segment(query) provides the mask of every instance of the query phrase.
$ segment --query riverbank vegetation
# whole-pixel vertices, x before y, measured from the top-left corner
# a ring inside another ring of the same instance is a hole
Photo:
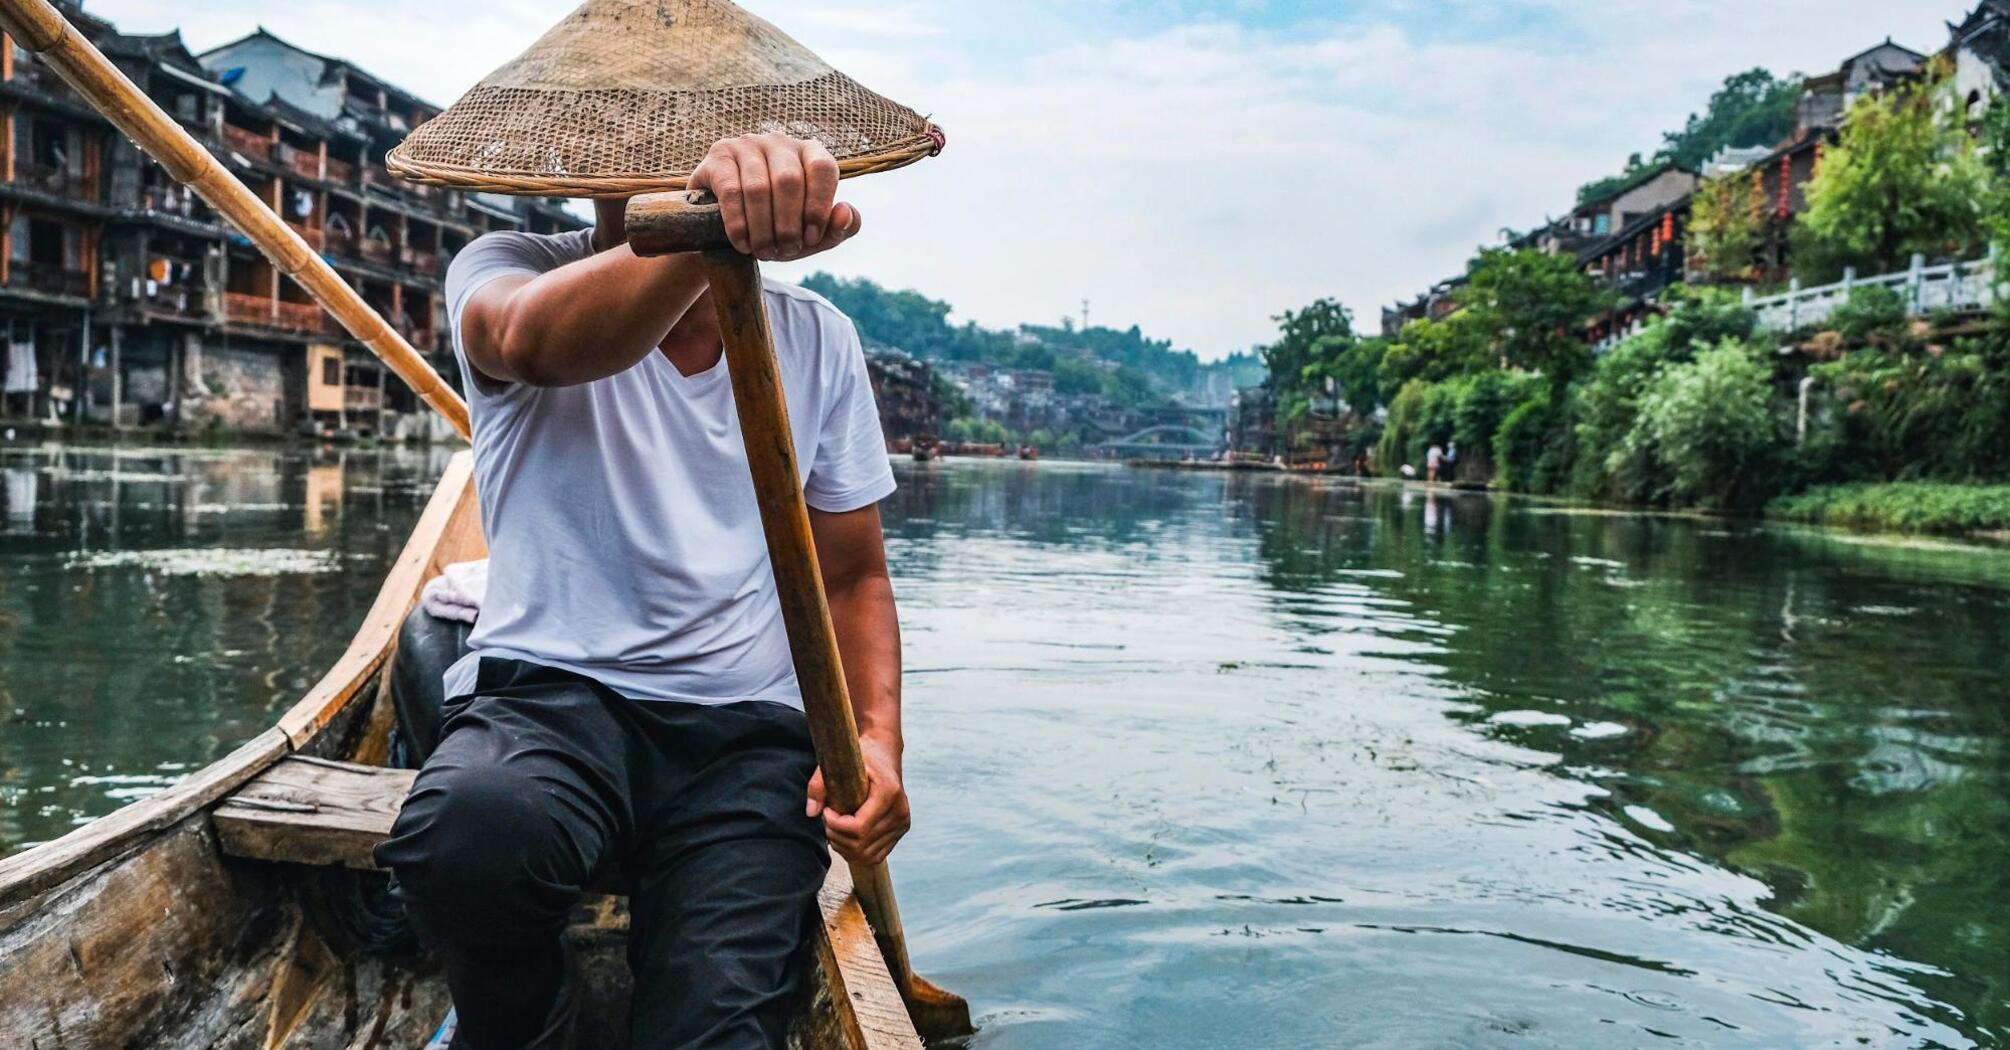
[[[1862,287],[1817,330],[1762,334],[1736,293],[1702,284],[1671,288],[1644,329],[1595,355],[1584,335],[1588,322],[1613,306],[1612,297],[1564,255],[1495,249],[1476,256],[1447,316],[1411,321],[1391,338],[1358,335],[1343,307],[1329,301],[1283,317],[1279,340],[1262,351],[1278,396],[1283,444],[1332,446],[1381,474],[1420,468],[1431,445],[1456,450],[1455,477],[1517,491],[1640,505],[1751,512],[1879,527],[1958,531],[2005,527],[2005,489],[1967,486],[2010,482],[2010,323],[1911,317],[1901,296],[1885,287]],[[1808,191],[1810,206],[1794,235],[1796,265],[1814,278],[1856,265],[1874,273],[1917,250],[1957,255],[2010,231],[2010,148],[1977,150],[1942,84],[1930,81],[1859,99]],[[1749,270],[1752,236],[1741,216],[1748,193],[1707,186],[1698,196],[1701,279],[1738,277]],[[1984,140],[2010,147],[2010,106],[1997,105],[1986,118]]]
[[[1800,493],[1775,498],[1765,509],[1768,518],[1893,531],[1966,533],[2010,531],[2010,485],[1975,485],[1922,482],[1873,483],[1822,486]]]

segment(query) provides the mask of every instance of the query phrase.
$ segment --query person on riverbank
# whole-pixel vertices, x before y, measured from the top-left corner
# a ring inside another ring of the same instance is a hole
[[[1444,449],[1436,443],[1428,448],[1426,460],[1428,482],[1434,484],[1438,481],[1445,457]]]

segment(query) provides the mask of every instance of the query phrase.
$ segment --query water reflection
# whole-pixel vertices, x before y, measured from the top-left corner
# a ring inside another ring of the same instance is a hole
[[[997,1007],[985,1039],[993,1046],[1605,1046],[1676,1040],[1702,1046],[1999,1046],[2009,1029],[2010,922],[2003,918],[2008,687],[1989,670],[2010,595],[2010,556],[1980,549],[1890,547],[1704,520],[1586,513],[1450,493],[1374,490],[1289,480],[967,465],[908,476],[890,516],[909,631],[920,805],[938,810],[900,860],[929,961]]]

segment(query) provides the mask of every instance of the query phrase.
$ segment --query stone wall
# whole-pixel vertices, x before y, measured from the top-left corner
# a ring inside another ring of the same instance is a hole
[[[183,354],[181,415],[183,426],[191,430],[219,426],[251,433],[283,433],[291,415],[287,371],[290,362],[300,356],[298,348],[287,345],[261,345],[243,344],[225,347],[192,335],[188,337]]]

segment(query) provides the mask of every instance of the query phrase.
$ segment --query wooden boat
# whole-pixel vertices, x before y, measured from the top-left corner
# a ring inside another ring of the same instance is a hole
[[[449,999],[440,973],[401,929],[383,873],[368,870],[370,849],[386,832],[413,774],[385,767],[394,716],[387,683],[400,627],[426,582],[448,564],[486,555],[467,452],[455,456],[350,646],[323,678],[271,728],[171,788],[0,863],[0,1046],[11,1048],[217,1048],[221,1050],[369,1050],[420,1047],[446,1013]],[[917,1050],[921,1045],[851,888],[845,865],[836,864],[820,898],[824,922],[793,1042],[801,1050]],[[617,897],[589,896],[570,930],[583,963],[584,997],[577,1046],[619,1048],[626,1043],[625,909]]]

